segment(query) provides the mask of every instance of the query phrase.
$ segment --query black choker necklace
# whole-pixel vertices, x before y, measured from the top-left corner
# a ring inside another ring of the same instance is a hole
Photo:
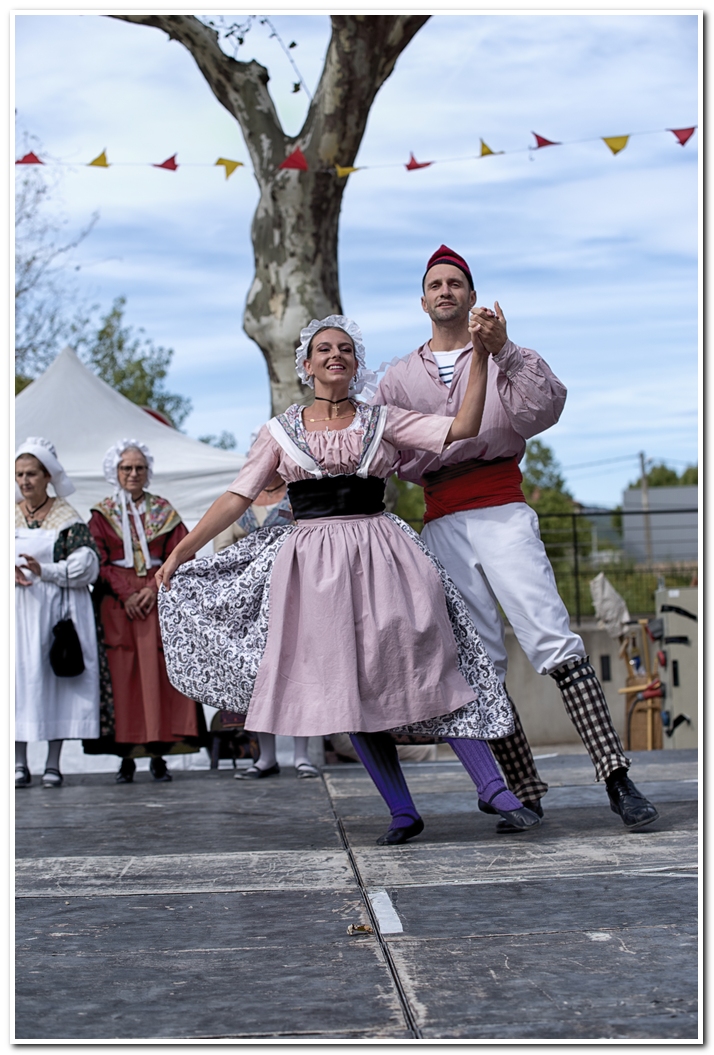
[[[30,516],[34,516],[49,500],[50,496],[48,494],[44,501],[34,509],[30,509],[29,505],[30,504],[26,502],[29,517]]]
[[[345,397],[342,399],[336,400],[332,400],[325,397],[319,397],[315,396],[314,399],[316,400],[330,402],[331,404],[336,406],[343,402],[350,401],[350,397]]]

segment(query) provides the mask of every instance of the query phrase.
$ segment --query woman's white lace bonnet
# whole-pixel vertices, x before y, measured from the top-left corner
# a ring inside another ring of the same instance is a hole
[[[314,378],[308,375],[305,369],[305,364],[311,339],[320,330],[331,328],[341,329],[353,340],[358,367],[355,376],[351,382],[349,392],[355,395],[361,392],[364,386],[366,367],[365,349],[360,329],[354,321],[342,315],[331,315],[321,320],[312,319],[308,326],[300,330],[300,343],[296,351],[296,371],[301,381],[309,387],[314,388]]]

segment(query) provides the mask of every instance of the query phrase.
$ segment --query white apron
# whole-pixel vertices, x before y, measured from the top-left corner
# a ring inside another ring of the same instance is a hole
[[[22,574],[33,582],[31,587],[15,587],[16,613],[16,683],[15,740],[22,741],[97,738],[99,734],[99,672],[95,623],[90,594],[86,585],[69,589],[69,611],[80,639],[85,666],[84,674],[73,678],[58,678],[50,667],[49,652],[54,639],[52,630],[62,614],[61,589],[57,585],[40,580],[25,568]],[[42,564],[53,563],[53,548],[60,531],[43,529],[15,528],[16,566],[26,563],[18,554],[29,554]]]

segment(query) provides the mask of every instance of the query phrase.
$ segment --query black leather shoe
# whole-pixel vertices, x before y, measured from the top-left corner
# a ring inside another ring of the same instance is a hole
[[[273,765],[266,768],[261,768],[254,764],[245,769],[240,770],[234,774],[234,779],[245,780],[256,780],[278,775],[280,774],[280,767],[277,762]]]
[[[508,834],[527,831],[540,826],[543,813],[542,808],[538,802],[530,808],[524,805],[517,809],[508,811],[503,809],[497,811],[504,819],[496,825],[497,834]]]
[[[156,758],[152,758],[150,762],[150,770],[155,781],[169,782],[172,781],[172,775],[168,772],[165,760],[161,757]]]
[[[478,809],[482,812],[492,815],[499,815],[499,811],[492,805],[479,798],[478,801]],[[539,800],[527,801],[527,800],[522,803],[525,806],[542,818],[543,816],[543,809]]]
[[[605,781],[612,811],[620,815],[626,827],[632,831],[638,830],[658,819],[659,815],[654,805],[642,795],[623,769],[611,774]]]
[[[376,845],[399,845],[420,834],[424,829],[424,824],[422,818],[418,818],[408,826],[391,828],[382,836],[376,840]]]
[[[15,787],[20,788],[30,786],[32,781],[32,778],[28,767],[24,765],[17,765],[15,768]]]
[[[135,761],[130,758],[123,758],[118,772],[115,778],[115,783],[132,783],[136,767]]]

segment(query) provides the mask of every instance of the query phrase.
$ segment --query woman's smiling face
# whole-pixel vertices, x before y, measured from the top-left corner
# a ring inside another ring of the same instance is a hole
[[[324,384],[332,385],[337,381],[350,381],[356,375],[357,363],[354,346],[350,337],[341,329],[333,328],[319,331],[313,339],[305,364],[306,373]]]

